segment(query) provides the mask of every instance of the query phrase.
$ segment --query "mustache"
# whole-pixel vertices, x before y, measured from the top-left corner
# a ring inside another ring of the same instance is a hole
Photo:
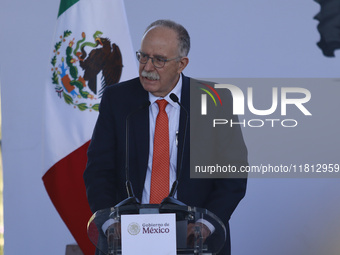
[[[143,70],[141,74],[141,76],[147,78],[151,80],[159,80],[160,78],[159,74],[156,72],[148,72],[144,70]]]

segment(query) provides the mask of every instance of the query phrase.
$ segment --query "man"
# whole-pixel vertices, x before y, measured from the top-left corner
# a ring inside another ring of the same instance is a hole
[[[161,162],[167,161],[167,174],[160,175],[167,179],[166,193],[161,196],[166,197],[172,184],[176,178],[176,173],[182,153],[183,163],[176,198],[187,205],[205,208],[216,214],[226,226],[228,235],[226,243],[220,254],[230,254],[230,245],[228,220],[239,202],[243,198],[246,188],[246,179],[190,179],[189,166],[190,142],[189,135],[184,136],[186,117],[185,111],[169,97],[173,92],[179,99],[184,108],[189,112],[190,98],[190,79],[181,73],[190,62],[187,56],[190,48],[190,38],[184,27],[174,22],[167,20],[159,20],[152,23],[145,31],[137,57],[140,63],[139,68],[139,77],[107,88],[104,92],[100,106],[99,115],[88,152],[88,161],[84,176],[88,199],[92,211],[112,207],[127,197],[125,186],[125,178],[126,121],[128,117],[130,179],[137,197],[143,203],[160,203],[159,198],[153,198],[154,194],[159,195],[159,192],[154,192],[153,172],[158,172],[153,167],[158,166],[157,159],[162,156]],[[165,108],[168,127],[167,139],[169,143],[165,153],[156,152],[157,142],[157,115],[162,112],[159,100],[165,101]],[[247,165],[246,151],[241,132],[237,131],[230,141],[230,148],[237,148],[240,152],[234,161],[241,165]],[[204,226],[204,230],[208,233],[212,230]],[[187,126],[187,133],[191,129]]]

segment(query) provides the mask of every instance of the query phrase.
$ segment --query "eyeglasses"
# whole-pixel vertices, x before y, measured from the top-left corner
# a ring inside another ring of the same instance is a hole
[[[146,64],[150,58],[152,62],[152,63],[156,68],[160,68],[164,67],[166,62],[167,62],[181,58],[180,56],[170,59],[165,59],[162,57],[153,57],[153,58],[146,54],[142,52],[138,51],[136,53],[137,60],[142,64]]]

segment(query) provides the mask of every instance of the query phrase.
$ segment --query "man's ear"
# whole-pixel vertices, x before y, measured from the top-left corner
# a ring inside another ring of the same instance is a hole
[[[179,63],[179,66],[178,73],[181,73],[186,67],[188,65],[189,61],[188,57],[182,57],[178,63]]]

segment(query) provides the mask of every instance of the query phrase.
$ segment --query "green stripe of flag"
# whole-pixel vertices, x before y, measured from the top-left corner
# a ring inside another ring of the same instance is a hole
[[[58,17],[62,14],[69,8],[76,3],[80,1],[78,0],[61,0],[60,3],[58,15]]]

